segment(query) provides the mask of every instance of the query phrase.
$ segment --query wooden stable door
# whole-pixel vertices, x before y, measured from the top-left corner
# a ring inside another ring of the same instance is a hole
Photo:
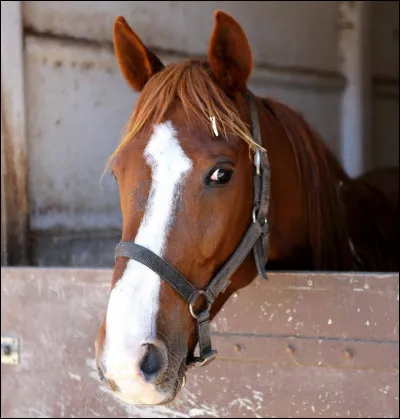
[[[2,344],[1,389],[1,417],[275,417],[398,417],[399,375],[399,335],[398,274],[373,274],[271,273],[269,283],[257,279],[253,284],[232,297],[212,324],[213,344],[219,352],[219,358],[207,367],[191,370],[187,376],[187,384],[173,405],[154,407],[133,407],[120,402],[102,388],[98,381],[94,361],[94,342],[98,327],[105,313],[111,277],[111,270],[82,269],[2,268],[1,294],[2,314],[1,322]],[[10,364],[11,356],[17,356]]]

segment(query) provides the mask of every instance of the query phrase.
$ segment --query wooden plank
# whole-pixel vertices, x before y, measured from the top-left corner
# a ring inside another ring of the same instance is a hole
[[[398,275],[341,273],[334,274],[310,273],[295,273],[275,274],[269,284],[257,280],[253,285],[255,290],[250,299],[248,289],[241,290],[237,297],[233,296],[232,301],[233,313],[229,316],[223,316],[214,322],[214,331],[234,330],[239,333],[262,334],[330,338],[368,340],[387,341],[398,340],[398,292],[393,292],[398,283]],[[249,302],[243,305],[242,295]],[[244,319],[254,319],[249,324]]]
[[[1,110],[2,154],[4,153],[5,166],[4,179],[6,193],[7,231],[8,263],[12,265],[19,265],[28,263],[27,245],[28,247],[28,219],[29,214],[27,190],[27,151],[25,129],[24,71],[23,58],[23,30],[21,14],[21,1],[16,1],[1,2]]]
[[[20,365],[2,365],[1,417],[301,417],[398,417],[399,382],[398,377],[398,274],[321,274],[271,273],[269,283],[258,280],[231,299],[214,323],[213,341],[220,354],[219,358],[207,368],[189,372],[187,385],[173,404],[159,407],[132,407],[120,402],[102,388],[98,382],[93,360],[93,342],[106,308],[112,270],[92,269],[1,268],[2,335],[20,338]],[[336,329],[326,322],[325,312],[333,319],[339,319],[347,305],[349,313],[363,307],[359,315],[377,322],[377,327],[366,327],[361,334],[358,330],[360,319],[350,315]],[[297,329],[287,327],[289,315],[307,319],[308,325]],[[271,319],[272,311],[264,315],[267,299],[280,307]],[[318,339],[315,329],[325,335]],[[297,307],[296,313],[285,311]]]

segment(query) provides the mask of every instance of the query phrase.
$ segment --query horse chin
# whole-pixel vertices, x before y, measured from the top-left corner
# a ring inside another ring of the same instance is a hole
[[[185,356],[179,367],[174,380],[169,381],[168,386],[168,390],[164,392],[169,396],[160,404],[165,405],[173,402],[176,398],[186,383],[186,374],[185,376],[186,368],[186,358]]]
[[[138,407],[167,405],[173,402],[176,398],[182,386],[178,378],[175,383],[170,384],[170,389],[165,391],[155,389],[150,392],[143,393],[139,396],[136,394],[134,395],[117,393],[116,395],[120,400],[129,405]]]
[[[164,395],[160,394],[155,397],[148,398],[144,399],[138,398],[134,396],[122,394],[118,394],[117,397],[123,402],[129,405],[137,407],[143,406],[152,406],[165,404],[165,400],[166,400]]]

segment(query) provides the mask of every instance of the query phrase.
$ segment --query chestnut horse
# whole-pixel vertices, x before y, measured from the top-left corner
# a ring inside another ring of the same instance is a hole
[[[148,250],[145,255],[153,258],[153,264],[117,254],[107,312],[96,341],[96,359],[101,380],[124,401],[134,404],[163,404],[173,400],[183,384],[187,363],[193,360],[200,334],[205,340],[209,335],[198,327],[196,313],[207,313],[211,320],[235,291],[248,285],[257,275],[255,259],[250,251],[231,276],[227,287],[217,296],[209,311],[203,308],[210,302],[203,297],[185,301],[182,293],[153,266],[165,261],[184,277],[183,283],[191,289],[203,291],[236,249],[252,223],[254,172],[253,155],[263,149],[268,157],[270,168],[269,208],[267,220],[269,228],[269,248],[267,269],[308,270],[397,270],[398,229],[397,210],[388,197],[363,179],[350,179],[318,136],[297,112],[276,101],[253,97],[262,148],[251,134],[252,114],[246,85],[252,70],[252,54],[243,30],[232,17],[218,10],[208,50],[208,61],[192,60],[166,66],[142,42],[121,16],[114,23],[114,47],[121,72],[132,89],[141,92],[121,143],[110,158],[110,166],[119,186],[121,211],[123,216],[122,241]]]

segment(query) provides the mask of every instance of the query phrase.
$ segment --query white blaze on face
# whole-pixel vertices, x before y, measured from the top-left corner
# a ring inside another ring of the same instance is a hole
[[[161,280],[159,276],[144,265],[136,261],[130,260],[121,278],[116,284],[111,293],[107,312],[106,325],[106,342],[104,356],[106,370],[119,369],[123,367],[128,377],[133,372],[126,367],[132,359],[137,357],[140,351],[140,346],[145,342],[156,337],[156,321],[158,309]],[[144,151],[145,162],[151,167],[152,179],[151,188],[145,212],[134,242],[148,248],[162,258],[166,242],[176,207],[176,202],[185,179],[192,167],[192,163],[181,148],[172,123],[168,121],[155,127],[152,135]]]

